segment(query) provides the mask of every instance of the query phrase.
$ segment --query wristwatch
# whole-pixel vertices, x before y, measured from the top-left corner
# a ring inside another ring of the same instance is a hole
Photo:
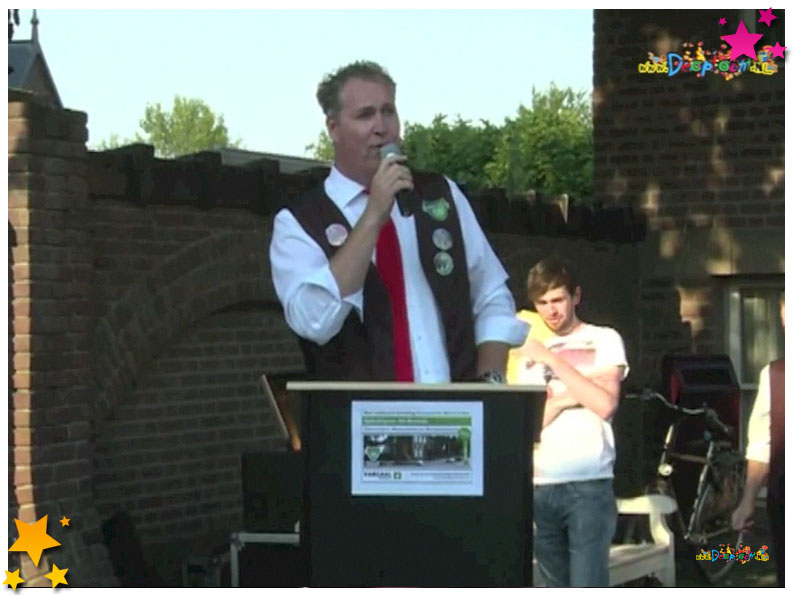
[[[505,384],[506,380],[501,372],[494,370],[488,370],[477,377],[477,380],[490,383],[497,384]]]

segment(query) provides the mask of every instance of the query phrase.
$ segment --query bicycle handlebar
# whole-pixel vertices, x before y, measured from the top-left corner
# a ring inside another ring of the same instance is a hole
[[[707,427],[731,438],[735,438],[735,430],[721,421],[716,411],[705,404],[700,408],[692,409],[671,403],[661,393],[649,388],[645,388],[638,394],[631,393],[625,394],[626,398],[638,398],[642,400],[649,400],[653,398],[662,402],[665,407],[689,416],[701,415],[705,415],[706,423]]]
[[[678,411],[687,415],[699,415],[704,414],[707,408],[706,406],[696,409],[690,409],[669,402],[668,399],[658,392],[652,389],[644,388],[639,394],[631,393],[626,394],[625,397],[631,399],[638,398],[642,400],[649,400],[653,398],[657,399],[666,407],[673,410]]]
[[[705,408],[706,419],[707,425],[715,429],[722,434],[731,438],[735,438],[735,433],[734,428],[726,425],[720,420],[716,411],[710,408]]]

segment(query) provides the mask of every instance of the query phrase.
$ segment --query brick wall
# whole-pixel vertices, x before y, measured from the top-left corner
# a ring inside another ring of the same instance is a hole
[[[9,535],[16,535],[13,518],[32,523],[48,513],[49,531],[64,547],[49,549],[36,569],[26,555],[10,554],[9,568],[21,567],[26,586],[50,584],[44,577],[53,562],[69,569],[69,586],[116,584],[101,533],[101,521],[121,510],[131,514],[146,554],[158,540],[201,547],[240,527],[239,453],[244,449],[275,448],[273,412],[264,409],[258,374],[301,370],[303,365],[295,338],[287,331],[269,281],[267,195],[276,183],[285,196],[301,189],[305,179],[280,179],[271,162],[254,169],[237,168],[231,173],[203,155],[190,163],[153,161],[150,146],[127,153],[86,153],[86,114],[40,106],[28,94],[9,92],[9,429],[13,445],[9,453]],[[65,515],[72,519],[68,529],[56,522]],[[143,475],[154,452],[157,464]]]
[[[706,49],[719,47],[719,36],[735,32],[741,18],[751,22],[737,10],[595,10],[594,15],[594,86],[595,200],[632,205],[645,212],[650,230],[639,254],[640,336],[641,365],[649,382],[657,382],[659,357],[670,351],[721,352],[725,350],[724,296],[726,283],[734,276],[783,275],[784,199],[784,69],[772,76],[747,73],[728,81],[712,73],[701,79],[691,74],[639,74],[637,66],[652,52],[658,56],[671,52],[684,54],[682,43],[703,41]],[[775,11],[779,18],[772,26],[782,27],[784,11]],[[729,21],[724,28],[717,23],[722,16]],[[760,34],[767,31],[766,25],[758,24]]]
[[[161,162],[152,158],[150,147],[130,152],[90,154],[90,193],[93,203],[90,245],[95,256],[93,293],[96,316],[92,334],[97,395],[94,411],[97,450],[95,489],[98,510],[105,517],[122,510],[132,514],[148,555],[158,560],[158,572],[171,584],[178,580],[180,559],[188,552],[207,553],[227,541],[230,531],[242,529],[239,458],[241,451],[277,448],[273,411],[266,410],[258,381],[260,374],[302,371],[303,363],[296,340],[287,328],[270,283],[268,254],[270,218],[266,215],[275,194],[264,181],[272,170],[225,168],[210,160]]]
[[[632,205],[646,215],[649,231],[637,253],[637,340],[632,380],[638,384],[660,384],[660,358],[670,352],[727,353],[726,291],[733,279],[782,278],[784,273],[784,69],[772,76],[745,74],[728,81],[712,73],[700,79],[691,74],[663,75],[639,74],[637,65],[647,60],[649,51],[658,56],[671,52],[685,54],[681,43],[703,41],[706,49],[717,49],[721,36],[735,32],[742,17],[751,28],[749,17],[734,10],[594,10],[594,198],[609,204]],[[623,402],[615,420],[618,448],[618,467],[627,470],[616,486],[622,494],[637,493],[653,472],[653,462],[659,453],[658,411]],[[782,27],[784,11],[775,9],[774,27]],[[724,28],[717,23],[722,16],[729,21]],[[758,33],[767,32],[766,26],[758,23]],[[742,406],[747,411],[750,394]]]
[[[11,567],[21,567],[27,586],[50,586],[50,580],[43,577],[53,562],[61,568],[75,568],[68,578],[70,585],[115,585],[99,529],[99,520],[92,497],[91,428],[88,412],[92,397],[89,338],[91,261],[86,224],[89,204],[86,180],[86,115],[78,112],[48,109],[9,91],[9,164],[10,322],[12,411],[10,437],[13,446],[9,471],[10,516],[32,523],[48,514],[48,532],[64,546],[47,550],[36,568],[27,555],[9,554]],[[62,527],[58,521],[64,515],[72,518],[69,527]]]
[[[300,369],[303,361],[296,354],[295,340],[283,320],[281,310],[253,303],[216,312],[192,325],[146,365],[146,369],[136,375],[134,388],[117,403],[110,418],[98,430],[95,488],[97,510],[106,518],[119,511],[133,511],[142,539],[154,549],[167,546],[166,551],[206,553],[226,541],[231,530],[243,528],[239,453],[254,450],[275,450],[283,445],[275,438],[276,421],[257,382],[263,371],[275,373]]]

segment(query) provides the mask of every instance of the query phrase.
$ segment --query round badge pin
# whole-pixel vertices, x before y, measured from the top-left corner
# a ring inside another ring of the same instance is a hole
[[[441,250],[448,250],[452,247],[453,243],[452,236],[447,230],[442,228],[439,228],[433,231],[432,238],[433,242],[436,247]]]
[[[452,271],[454,267],[453,258],[446,252],[438,252],[434,257],[434,264],[436,272],[440,275],[445,276],[449,275]]]
[[[342,245],[348,237],[348,233],[345,227],[341,224],[337,223],[333,223],[327,227],[325,231],[328,242],[331,246],[338,247]]]

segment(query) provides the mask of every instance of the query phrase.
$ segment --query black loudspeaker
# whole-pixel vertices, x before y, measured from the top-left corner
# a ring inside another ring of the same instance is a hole
[[[308,577],[305,554],[302,548],[284,544],[273,544],[249,543],[238,553],[239,573],[239,587],[308,587]]]
[[[716,411],[723,423],[735,429],[738,438],[740,398],[740,388],[730,358],[723,354],[712,355],[690,354],[668,354],[662,358],[662,371],[663,391],[671,403],[677,404],[689,408],[699,408],[705,403]],[[697,424],[684,424],[695,428],[691,431],[699,432],[701,436],[704,425],[701,418]],[[687,436],[679,434],[682,439]]]
[[[303,507],[304,457],[300,451],[273,452],[258,451],[241,453],[243,500],[244,531],[251,533],[293,533],[299,520],[302,525]],[[304,548],[291,545],[248,542],[238,553],[239,573],[239,586],[244,587],[304,587],[308,585],[307,570]]]
[[[242,453],[242,479],[244,526],[246,532],[294,532],[296,524],[302,517],[304,460],[301,452],[288,452],[250,452]]]

